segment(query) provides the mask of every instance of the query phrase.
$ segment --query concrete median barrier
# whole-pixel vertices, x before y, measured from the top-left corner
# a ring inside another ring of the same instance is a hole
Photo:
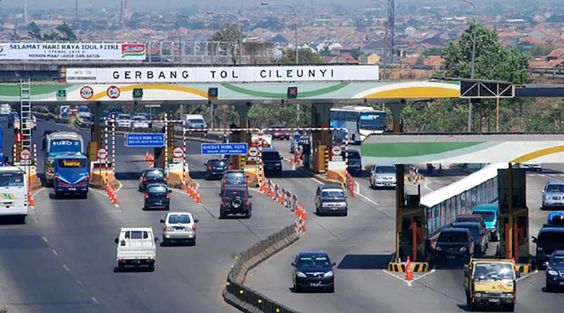
[[[532,271],[532,267],[531,264],[516,264],[515,267],[515,271],[524,274],[528,274]]]
[[[388,265],[388,271],[393,272],[398,272],[402,273],[406,271],[406,262],[390,262]],[[415,272],[428,272],[430,269],[428,262],[411,262],[412,271]]]

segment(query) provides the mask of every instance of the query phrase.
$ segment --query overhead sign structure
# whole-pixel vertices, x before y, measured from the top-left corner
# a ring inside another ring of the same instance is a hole
[[[218,83],[235,82],[286,82],[331,81],[371,81],[379,79],[379,67],[375,65],[306,65],[302,66],[265,66],[225,67],[143,67],[135,68],[131,67],[111,68],[67,68],[66,79],[68,83],[199,83],[214,82]]]
[[[217,155],[221,154],[226,155],[248,155],[248,143],[223,143],[217,144],[201,143],[201,155]]]
[[[125,147],[163,147],[165,144],[165,134],[161,133],[130,133],[126,134]]]
[[[146,45],[143,43],[53,43],[45,42],[43,43],[0,43],[0,60],[78,60],[82,61],[89,60],[146,60]]]

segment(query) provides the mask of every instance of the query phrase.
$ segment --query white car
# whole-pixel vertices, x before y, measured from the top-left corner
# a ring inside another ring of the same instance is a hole
[[[116,118],[117,127],[130,128],[132,123],[131,116],[128,114],[119,114]]]
[[[156,243],[158,243],[158,238],[155,238],[151,227],[130,227],[121,229],[119,237],[114,240],[117,245],[117,257],[118,271],[122,271],[127,267],[132,267],[136,268],[143,267],[147,267],[150,271],[154,270],[156,259]]]
[[[132,117],[132,124],[133,128],[149,128],[149,123],[145,116],[137,115]]]
[[[92,114],[89,107],[87,106],[79,106],[77,116],[78,114],[78,117],[86,119],[90,119],[92,118]]]
[[[182,241],[187,242],[192,245],[196,244],[196,224],[199,220],[195,220],[191,214],[186,212],[171,212],[166,215],[165,219],[159,221],[163,224],[163,234],[162,241],[163,245],[173,241]]]
[[[392,187],[396,187],[396,167],[392,164],[378,164],[373,166],[371,170],[370,181],[370,187],[373,188]]]
[[[5,116],[9,115],[11,111],[11,107],[10,104],[6,103],[2,104],[0,104],[0,114],[1,116]]]

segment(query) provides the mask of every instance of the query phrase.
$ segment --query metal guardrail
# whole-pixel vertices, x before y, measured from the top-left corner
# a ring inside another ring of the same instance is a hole
[[[286,313],[298,313],[298,312],[278,303],[243,284],[249,270],[250,270],[274,254],[298,240],[294,224],[290,224],[280,231],[257,243],[247,250],[238,255],[235,263],[229,272],[227,278],[226,286],[223,292],[223,296],[225,301],[245,312]]]

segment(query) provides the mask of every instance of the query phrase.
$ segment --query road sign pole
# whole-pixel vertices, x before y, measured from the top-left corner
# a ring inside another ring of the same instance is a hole
[[[187,159],[187,151],[186,132],[186,126],[185,119],[182,118],[182,114],[181,113],[182,125],[182,132],[183,148],[183,152],[184,152],[182,160],[183,160],[182,165],[183,172],[182,175],[183,182],[185,185],[186,181]]]
[[[169,129],[167,112],[164,113],[165,129],[165,161],[164,166],[165,174],[168,176],[168,133]]]
[[[104,121],[104,147],[108,152],[108,121],[106,118]],[[104,168],[107,172],[108,166],[108,161],[107,157],[104,161]],[[101,171],[101,164],[99,165],[100,169],[100,184],[102,184]]]
[[[112,167],[111,174],[112,172],[112,177],[115,178],[115,166],[116,168],[115,159],[115,120],[112,119],[111,121],[112,125],[112,131],[111,129],[112,134],[111,135],[112,155],[111,164],[112,162],[111,169]]]

